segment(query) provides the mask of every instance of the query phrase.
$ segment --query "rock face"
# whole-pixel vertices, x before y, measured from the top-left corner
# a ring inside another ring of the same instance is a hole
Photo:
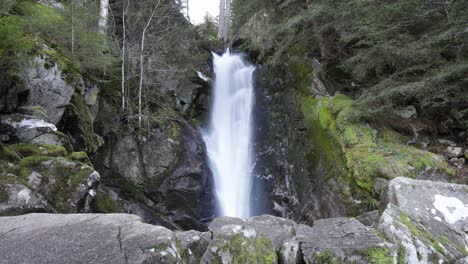
[[[136,216],[116,214],[112,215],[96,215],[90,214],[72,215],[31,214],[17,217],[5,217],[0,219],[0,231],[3,235],[0,239],[0,253],[2,257],[2,263],[81,263],[177,263],[181,258],[178,251],[175,234],[165,228],[141,223],[141,219]]]
[[[28,93],[27,100],[23,105],[40,106],[46,109],[47,114],[51,123],[56,124],[59,122],[64,112],[66,107],[70,101],[75,89],[73,85],[67,83],[65,79],[66,77],[57,64],[50,65],[50,57],[44,54],[34,58],[31,67],[27,67],[25,70],[24,79]]]
[[[404,249],[399,253],[407,263],[440,263],[437,261],[452,262],[467,256],[468,241],[467,236],[468,232],[468,186],[438,182],[413,180],[406,178],[396,178],[389,183],[384,200],[382,202],[382,208],[385,208],[379,222],[378,229],[388,237],[391,242],[398,244]]]
[[[14,114],[10,115],[0,115],[1,141],[6,142],[10,141],[15,142],[28,142],[33,140],[45,134],[56,132],[57,130],[56,126],[41,119],[36,118],[31,116],[27,116],[19,114]]]
[[[212,222],[209,232],[188,231],[184,232],[172,232],[165,228],[141,223],[141,218],[132,215],[118,214],[78,214],[66,215],[30,214],[22,216],[0,218],[0,244],[5,246],[0,247],[3,263],[86,263],[90,262],[103,263],[234,263],[238,264],[271,263],[344,263],[342,258],[360,263],[393,263],[395,247],[389,244],[354,219],[331,219],[332,225],[327,225],[325,220],[317,229],[295,223],[289,220],[266,215],[245,219],[223,217]],[[361,245],[356,241],[364,241]],[[320,231],[323,226],[327,229]],[[16,250],[21,247],[21,251]]]
[[[113,188],[122,194],[129,193],[134,200],[140,200],[144,207],[151,208],[159,214],[163,215],[183,228],[190,229],[206,230],[206,225],[202,221],[213,219],[215,202],[213,191],[213,181],[211,172],[207,164],[203,143],[198,131],[187,125],[173,128],[173,132],[169,135],[159,130],[152,131],[149,135],[140,137],[130,134],[119,136],[110,136],[106,144],[99,152],[97,156],[98,169],[102,172],[104,184]],[[152,222],[159,222],[155,218]]]

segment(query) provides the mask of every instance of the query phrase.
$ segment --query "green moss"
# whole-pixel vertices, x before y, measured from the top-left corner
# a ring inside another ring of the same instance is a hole
[[[72,60],[64,56],[53,49],[46,49],[45,48],[44,53],[48,55],[51,62],[56,63],[59,67],[59,68],[66,76],[66,80],[68,84],[70,84],[76,81],[81,78],[81,74],[82,70],[80,66],[72,61]]]
[[[315,258],[315,262],[313,263],[320,264],[344,264],[346,263],[339,258],[333,252],[329,250],[327,250],[320,252]]]
[[[15,151],[4,145],[0,143],[0,160],[15,162],[20,160],[20,158]]]
[[[45,161],[54,159],[53,157],[37,155],[33,155],[22,159],[19,164],[21,167],[26,168],[33,168],[39,166]]]
[[[231,263],[236,264],[253,264],[255,263],[264,264],[277,263],[277,258],[276,251],[274,250],[274,246],[271,240],[267,238],[262,236],[254,238],[246,238],[239,234],[232,236],[224,245],[219,247],[219,251],[227,251],[233,258]]]
[[[101,213],[115,213],[119,211],[118,205],[117,204],[108,193],[98,193],[97,197],[96,198],[96,203],[97,211]]]
[[[397,264],[406,264],[406,249],[402,243],[400,243],[399,242],[398,247]]]
[[[26,157],[37,155],[53,157],[66,156],[67,152],[64,147],[55,145],[43,144],[14,144],[16,145],[11,145],[10,148],[20,154],[21,156]]]
[[[74,161],[80,162],[86,164],[90,166],[92,166],[92,164],[89,158],[87,153],[82,151],[78,152],[74,152],[69,155],[69,158]]]
[[[2,186],[0,186],[0,204],[3,203],[5,203],[9,201],[9,194],[7,190]]]
[[[75,123],[76,127],[70,128],[70,132],[79,143],[78,144],[87,152],[95,152],[98,147],[98,142],[95,135],[90,111],[83,98],[79,93],[75,92],[72,97],[70,103],[69,109],[75,118],[76,122]]]
[[[362,120],[353,100],[339,93],[333,97],[319,98],[313,98],[309,96],[302,96],[301,101],[302,111],[309,126],[310,135],[313,143],[317,146],[315,153],[310,155],[310,160],[317,167],[324,167],[328,178],[342,183],[341,193],[346,194],[348,188],[354,193],[353,197],[341,197],[345,200],[351,201],[357,199],[363,202],[358,206],[362,211],[372,209],[379,199],[379,194],[374,189],[376,178],[390,179],[401,176],[415,178],[430,169],[435,172],[453,175],[453,171],[443,159],[430,152],[424,151],[402,144],[402,136],[395,132],[382,129],[382,131],[372,128]]]
[[[379,247],[372,247],[374,248],[370,248],[367,252],[367,260],[368,260],[370,264],[393,264],[393,256],[390,250],[391,249]]]

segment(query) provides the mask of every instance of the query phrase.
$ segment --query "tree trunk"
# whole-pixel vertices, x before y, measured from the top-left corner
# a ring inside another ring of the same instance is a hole
[[[109,9],[109,0],[100,0],[100,9],[99,28],[99,32],[102,34],[106,34],[107,28],[108,17]]]
[[[225,36],[224,31],[225,23],[226,5],[226,0],[220,0],[220,9],[219,13],[218,30],[218,39],[223,41],[225,40],[224,37]]]
[[[230,31],[231,19],[231,8],[232,0],[226,0],[226,10],[225,19],[224,36],[225,40],[228,40]]]
[[[121,82],[122,88],[121,86],[122,104],[122,108],[124,111],[125,107],[125,66],[126,46],[126,16],[128,11],[129,5],[129,0],[127,1],[126,9],[123,9],[122,18],[122,26],[123,30],[122,39],[122,54],[121,61],[122,59],[121,72]],[[125,3],[125,0],[122,2]]]
[[[145,27],[142,32],[141,44],[140,49],[140,80],[139,84],[138,101],[138,122],[140,127],[141,127],[142,115],[142,90],[143,86],[144,70],[144,55],[145,41],[146,33],[152,21],[156,11],[161,3],[162,1],[163,0],[158,0],[158,2],[152,12],[149,18]]]

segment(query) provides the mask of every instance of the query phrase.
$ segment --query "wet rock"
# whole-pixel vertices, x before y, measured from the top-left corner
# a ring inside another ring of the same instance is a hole
[[[461,259],[454,263],[457,264],[468,264],[468,257],[464,257],[466,258]]]
[[[104,215],[87,214],[71,215],[31,214],[25,216],[0,218],[0,232],[2,234],[0,238],[2,262],[7,264],[34,263],[100,263],[181,263],[181,257],[177,248],[176,238],[172,232],[165,228],[141,223],[141,219],[137,216],[120,214]]]
[[[36,212],[54,212],[54,210],[44,198],[39,194],[33,191],[27,187],[21,184],[0,184],[0,216],[19,215]]]
[[[299,225],[296,233],[297,238],[301,243],[301,248],[305,263],[319,263],[325,259],[337,261],[341,261],[345,263],[371,263],[377,259],[383,263],[391,263],[397,254],[397,249],[395,245],[387,243],[382,237],[378,236],[374,229],[365,226],[354,218],[333,218],[329,219],[318,220],[312,228],[304,225]]]
[[[468,245],[466,238],[466,234],[463,229],[468,223],[468,190],[466,186],[439,182],[415,180],[404,178],[396,178],[389,183],[385,197],[380,206],[385,209],[380,219],[378,228],[391,242],[400,243],[405,250],[405,256],[409,263],[429,263],[435,259],[447,262],[454,261],[464,256],[465,249]]]

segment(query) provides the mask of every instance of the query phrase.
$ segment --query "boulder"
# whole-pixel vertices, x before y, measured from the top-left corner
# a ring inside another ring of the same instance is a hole
[[[2,136],[2,141],[15,141],[28,142],[44,134],[56,132],[57,130],[56,126],[53,124],[45,122],[44,120],[29,116],[17,114],[13,114],[11,115],[4,115],[0,116],[0,129]]]
[[[154,263],[182,263],[174,233],[165,228],[142,223],[140,218],[132,215],[118,214],[101,215],[97,214],[54,215],[48,214],[30,214],[22,216],[0,218],[0,245],[0,254],[2,258],[2,263],[8,264],[45,263],[130,263],[134,264],[143,263],[147,264]]]
[[[208,247],[211,241],[211,233],[207,232],[200,232],[191,230],[184,232],[175,232],[175,235],[179,243],[179,248],[182,258],[186,264],[196,264],[200,263],[201,258]]]
[[[382,199],[381,206],[384,210],[379,221],[378,229],[392,242],[400,245],[400,253],[407,263],[422,263],[453,262],[467,255],[466,251],[468,244],[466,227],[468,226],[468,186],[439,182],[416,180],[400,177],[389,182],[384,199]]]
[[[273,241],[256,230],[254,226],[248,221],[239,218],[223,217],[214,220],[210,225],[209,229],[212,233],[212,240],[202,258],[200,263],[221,263],[225,264],[232,263],[278,263],[277,255]]]
[[[185,125],[176,124],[171,130],[164,130],[154,129],[144,136],[132,134],[120,135],[110,135],[104,147],[99,150],[96,159],[97,168],[102,174],[105,185],[113,188],[123,194],[131,194],[130,199],[143,203],[140,207],[151,209],[157,214],[165,216],[168,220],[185,229],[195,229],[201,231],[207,230],[206,222],[213,218],[215,202],[213,190],[213,178],[208,165],[203,142],[199,133],[195,128]]]
[[[40,106],[47,110],[47,113],[49,117],[48,121],[56,125],[60,120],[65,110],[65,106],[67,106],[75,89],[74,85],[70,84],[65,80],[66,76],[59,67],[58,64],[49,65],[48,60],[50,60],[49,56],[43,53],[42,55],[36,56],[30,66],[24,70],[24,75],[23,77],[28,91],[28,95],[26,101],[23,105],[30,106]]]
[[[305,263],[369,263],[392,263],[397,255],[397,249],[395,245],[386,242],[374,229],[365,226],[354,218],[334,218],[328,219],[318,220],[313,227],[302,225],[297,226],[296,236],[301,245],[301,249]],[[326,260],[336,262],[322,262]]]
[[[2,184],[0,187],[0,216],[19,215],[36,212],[54,212],[54,210],[44,198],[39,194],[33,191],[27,187],[21,184]]]

